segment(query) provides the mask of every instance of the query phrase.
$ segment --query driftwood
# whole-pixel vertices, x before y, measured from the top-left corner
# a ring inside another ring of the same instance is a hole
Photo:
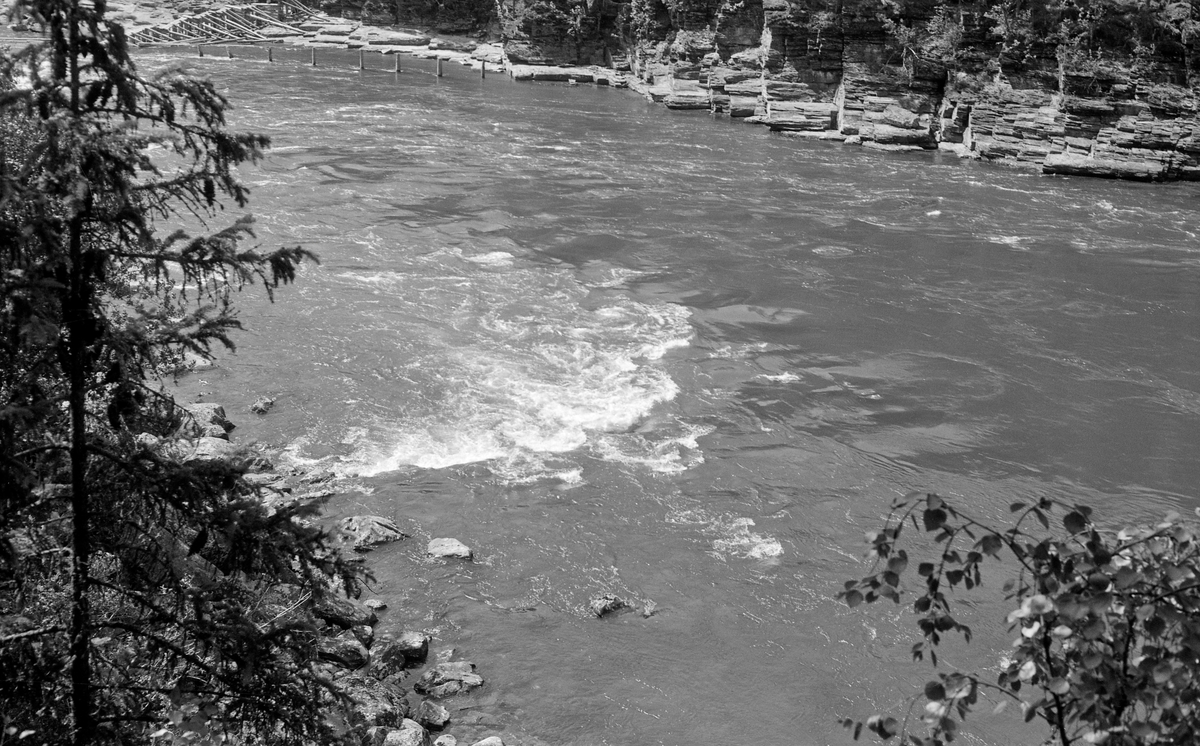
[[[283,30],[299,37],[305,32],[292,22],[287,22],[264,10],[264,4],[227,7],[187,16],[162,25],[145,28],[130,34],[130,42],[140,45],[247,43],[272,41],[263,32],[269,30]],[[275,5],[278,14],[284,14],[291,21],[294,17],[298,24],[317,13],[296,0],[279,0]]]

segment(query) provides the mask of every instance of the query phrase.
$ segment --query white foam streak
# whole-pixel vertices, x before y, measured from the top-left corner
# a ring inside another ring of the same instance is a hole
[[[757,533],[750,529],[756,525],[752,518],[723,515],[714,517],[701,509],[690,508],[672,510],[667,514],[666,519],[668,523],[701,527],[708,533],[715,536],[711,544],[714,552],[720,555],[733,555],[747,559],[772,560],[781,556],[784,552],[782,543],[774,537]]]
[[[632,464],[641,459],[655,470],[685,468],[699,458],[680,454],[696,447],[679,443],[674,432],[608,448],[600,435],[622,433],[635,427],[657,406],[674,398],[680,390],[660,362],[671,348],[688,345],[692,334],[689,310],[676,304],[643,304],[623,296],[604,296],[600,305],[566,268],[523,267],[510,252],[496,251],[467,255],[457,249],[443,249],[420,256],[420,276],[389,272],[344,272],[337,277],[367,290],[384,288],[408,316],[421,322],[411,333],[443,332],[445,339],[422,341],[421,357],[407,362],[421,375],[422,401],[412,399],[404,411],[381,414],[344,465],[346,472],[367,476],[410,466],[435,469],[482,461],[508,481],[522,481],[535,472],[548,479],[563,469],[539,463],[539,455],[566,454],[597,443],[590,453]]]

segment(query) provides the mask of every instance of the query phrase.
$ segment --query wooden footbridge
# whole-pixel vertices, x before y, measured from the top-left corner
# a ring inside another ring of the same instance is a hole
[[[130,34],[130,41],[141,46],[158,45],[275,42],[285,37],[305,35],[305,31],[300,26],[319,13],[296,0],[276,0],[275,2],[233,6],[211,10],[177,19],[169,23],[141,29]]]

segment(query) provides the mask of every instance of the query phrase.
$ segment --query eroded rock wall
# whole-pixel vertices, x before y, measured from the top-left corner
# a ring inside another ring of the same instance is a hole
[[[798,136],[823,137],[884,149],[950,149],[962,155],[1047,172],[1148,180],[1200,179],[1200,124],[1195,90],[1188,85],[1190,48],[1147,59],[1121,58],[1128,40],[1095,38],[1095,49],[1076,44],[1064,54],[1064,42],[1011,33],[996,1],[970,0],[954,3],[931,0],[496,0],[510,56],[517,62],[629,66],[654,98],[676,108],[714,109]],[[1024,17],[1030,23],[1054,21]]]

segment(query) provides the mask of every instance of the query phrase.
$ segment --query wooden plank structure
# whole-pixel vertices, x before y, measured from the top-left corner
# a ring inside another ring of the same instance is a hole
[[[160,45],[239,43],[248,43],[276,41],[280,35],[302,36],[306,32],[297,25],[319,14],[296,0],[275,0],[277,2],[235,6],[211,10],[175,20],[170,23],[138,30],[130,35],[130,41],[141,46]]]

